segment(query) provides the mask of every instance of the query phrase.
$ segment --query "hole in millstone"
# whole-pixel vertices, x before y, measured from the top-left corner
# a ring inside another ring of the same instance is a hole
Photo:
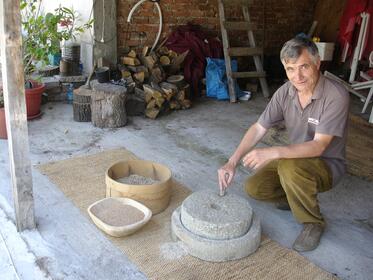
[[[214,203],[212,203],[211,205],[210,203],[210,208],[214,209],[215,210],[220,210],[220,206]]]

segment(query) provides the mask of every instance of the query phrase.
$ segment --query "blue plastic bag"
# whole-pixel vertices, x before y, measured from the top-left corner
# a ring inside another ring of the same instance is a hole
[[[216,98],[219,100],[225,100],[229,99],[228,85],[227,81],[226,72],[226,68],[224,59],[207,58],[207,64],[205,72],[206,76],[206,96]],[[239,88],[237,82],[235,82],[235,86],[236,96],[239,97],[243,95],[243,92]],[[236,60],[231,60],[232,71],[236,72],[238,68]]]

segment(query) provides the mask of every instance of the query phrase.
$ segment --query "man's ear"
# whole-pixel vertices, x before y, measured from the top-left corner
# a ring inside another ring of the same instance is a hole
[[[320,70],[321,62],[319,55],[316,61],[317,70]]]

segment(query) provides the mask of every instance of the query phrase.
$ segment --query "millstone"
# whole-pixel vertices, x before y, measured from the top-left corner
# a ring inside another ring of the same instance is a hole
[[[253,215],[251,206],[247,200],[234,194],[227,194],[223,197],[219,197],[218,192],[206,191],[200,191],[192,194],[182,203],[180,216],[181,222],[185,228],[194,234],[208,239],[217,240],[223,240],[241,237],[247,233],[251,225]]]
[[[180,218],[180,207],[173,212],[171,220],[172,233],[176,238],[181,240],[186,246],[188,253],[193,256],[206,261],[216,262],[220,262],[241,259],[255,252],[259,246],[261,241],[261,228],[259,219],[254,213],[252,219],[252,224],[248,232],[241,237],[224,240],[212,240],[195,234],[186,229],[183,225]]]

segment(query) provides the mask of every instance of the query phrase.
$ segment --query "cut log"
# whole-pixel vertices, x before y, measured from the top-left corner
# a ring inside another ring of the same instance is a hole
[[[180,66],[184,61],[189,52],[189,50],[186,50],[186,51],[182,53],[173,59],[172,64],[172,65],[176,66]]]
[[[176,92],[178,91],[178,87],[175,85],[171,83],[166,82],[162,82],[161,84],[160,82],[160,87],[164,90],[172,90]]]
[[[159,86],[159,84],[152,81],[151,82],[151,87],[155,90],[161,92],[163,92],[162,88]]]
[[[169,65],[170,63],[170,58],[168,56],[162,55],[164,56],[161,56],[159,60],[162,66],[163,65]]]
[[[173,59],[177,57],[178,55],[175,51],[171,50],[169,50],[168,57],[173,60]]]
[[[149,70],[150,72],[151,68],[152,70],[156,62],[152,56],[146,56],[142,58],[142,62]]]
[[[181,88],[185,85],[184,80],[184,76],[182,75],[172,75],[167,78],[167,82],[175,85],[179,88]]]
[[[155,100],[156,104],[159,108],[162,107],[163,103],[165,102],[165,98],[163,97],[162,93],[161,93],[157,91],[155,92],[154,92],[153,96],[153,100]]]
[[[177,99],[178,101],[182,101],[186,99],[185,96],[185,91],[184,90],[180,90],[177,94]]]
[[[179,55],[175,58],[172,61],[171,65],[169,69],[169,73],[171,74],[175,74],[179,72],[182,64],[184,61],[189,52],[189,50],[186,51]]]
[[[140,61],[136,58],[128,57],[122,57],[122,63],[126,65],[130,65],[135,66],[140,65]]]
[[[151,56],[154,61],[157,62],[158,62],[159,58],[157,54],[154,52],[152,52],[148,55]]]
[[[131,50],[127,55],[127,56],[132,58],[136,58],[136,56],[137,56],[135,51],[133,50]]]
[[[148,118],[153,119],[155,119],[158,115],[160,113],[160,109],[152,108],[151,109],[147,109],[145,110],[145,114]]]
[[[175,96],[178,91],[178,88],[174,85],[170,83],[164,82],[163,81],[160,85],[164,93],[165,97],[169,102],[173,96]]]
[[[147,84],[143,84],[143,88],[146,95],[148,92],[151,96],[153,94],[154,90],[151,86]]]
[[[133,76],[134,79],[141,83],[142,83],[144,82],[145,74],[144,72],[137,72],[139,73],[134,73]]]
[[[125,106],[126,101],[127,91],[126,87],[115,85],[108,83],[98,83],[93,86],[93,90],[91,98],[91,107],[92,115],[91,119],[93,125],[102,128],[107,127],[112,128],[125,126],[127,122],[127,116]]]
[[[121,74],[122,78],[125,78],[123,79],[130,77],[131,76],[131,72],[127,70],[121,70]]]
[[[151,99],[149,103],[146,105],[146,109],[152,109],[156,107],[156,100],[155,99]]]
[[[154,68],[150,70],[150,80],[158,84],[164,80],[165,78],[165,74],[162,68],[160,67],[154,67]]]
[[[152,98],[154,91],[150,85],[144,84],[143,83],[143,87],[145,95],[145,102],[148,103],[149,103]]]
[[[159,55],[167,55],[169,54],[169,50],[166,46],[162,46],[158,51]]]
[[[169,89],[165,89],[163,90],[164,94],[164,98],[165,97],[167,101],[170,101],[171,99],[175,94],[175,93],[173,90]]]
[[[88,89],[83,86],[73,91],[73,117],[74,121],[81,122],[90,122],[91,120],[91,100],[92,90]]]
[[[143,57],[147,56],[149,50],[149,46],[144,46],[142,50],[142,55]]]
[[[143,72],[148,72],[147,66],[146,68],[144,65],[140,65],[138,66],[127,66],[127,67],[130,71],[134,73]]]

